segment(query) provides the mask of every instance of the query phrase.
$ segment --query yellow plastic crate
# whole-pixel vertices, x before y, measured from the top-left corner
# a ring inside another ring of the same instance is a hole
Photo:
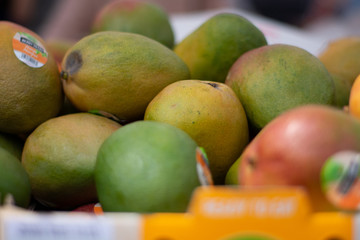
[[[300,188],[244,188],[225,186],[211,186],[196,188],[187,213],[157,213],[149,214],[127,213],[116,213],[92,214],[80,212],[35,212],[10,206],[0,207],[0,240],[84,240],[174,240],[294,240],[360,240],[360,223],[359,218],[355,213],[343,212],[312,212],[310,203],[306,192]]]

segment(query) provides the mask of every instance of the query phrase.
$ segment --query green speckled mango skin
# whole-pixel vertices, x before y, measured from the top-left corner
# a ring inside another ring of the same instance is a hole
[[[264,35],[258,28],[249,21],[241,16],[229,13],[222,13],[212,17],[202,24],[202,25],[176,45],[174,49],[175,53],[188,65],[192,79],[207,80],[220,82],[224,82],[227,74],[231,66],[241,55],[249,50],[262,46],[268,45]]]
[[[86,36],[71,47],[67,52],[62,62],[62,81],[65,94],[71,103],[80,111],[101,110],[112,114],[121,119],[128,121],[132,121],[142,119],[147,105],[157,93],[169,84],[179,80],[189,79],[189,70],[184,62],[171,50],[160,43],[147,37],[138,34],[113,31],[103,31]]]
[[[159,4],[142,1],[126,1],[123,0],[119,1],[113,1],[104,6],[98,13],[92,25],[92,33],[103,31],[117,31],[134,33],[146,36],[161,43],[171,49],[174,47],[174,33],[167,12]]]
[[[229,72],[225,83],[233,89],[243,105],[250,124],[253,128],[258,129],[262,128],[273,119],[285,111],[298,106],[312,103],[317,104],[333,105],[335,97],[335,88],[333,80],[330,74],[318,58],[301,48],[294,46],[283,44],[275,44],[262,47],[248,52],[238,59]]]

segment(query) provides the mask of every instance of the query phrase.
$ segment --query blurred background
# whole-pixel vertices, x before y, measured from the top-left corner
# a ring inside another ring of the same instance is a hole
[[[237,10],[277,22],[280,24],[284,24],[317,36],[329,36],[360,35],[360,0],[179,0],[175,1],[163,0],[147,0],[159,4],[177,21],[177,16],[181,16],[214,10],[223,9]],[[41,35],[45,40],[50,39],[62,39],[77,40],[89,33],[89,29],[95,15],[99,9],[112,0],[0,0],[0,20],[9,20],[25,26]],[[174,30],[178,35],[178,41],[186,32],[181,34],[181,26],[177,24],[178,28]]]

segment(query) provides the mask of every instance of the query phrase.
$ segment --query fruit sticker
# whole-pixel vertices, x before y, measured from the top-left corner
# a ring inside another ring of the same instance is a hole
[[[196,153],[197,169],[198,175],[200,182],[203,186],[209,185],[213,185],[213,182],[211,172],[210,172],[208,160],[204,149],[200,147],[197,147],[196,149]]]
[[[29,66],[35,68],[39,68],[41,67],[47,62],[48,58],[48,54],[46,50],[42,44],[35,38],[29,34],[22,32],[17,32],[13,38],[12,43],[14,52],[17,58]]]
[[[331,156],[325,163],[322,169],[321,178],[322,176],[322,186],[325,193],[330,202],[334,204],[338,208],[346,210],[360,210],[360,181],[359,177],[360,171],[360,153],[356,152],[348,151],[341,151]]]

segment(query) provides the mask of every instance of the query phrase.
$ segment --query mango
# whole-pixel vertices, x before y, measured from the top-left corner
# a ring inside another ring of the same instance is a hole
[[[187,66],[174,52],[160,43],[147,37],[138,34],[113,31],[104,31],[92,34],[83,38],[73,45],[67,52],[62,62],[62,71],[61,73],[64,90],[66,96],[73,106],[81,111],[86,111],[95,110],[107,112],[114,115],[119,119],[130,122],[131,121],[142,119],[146,108],[148,104],[156,94],[169,84],[179,80],[188,79],[190,74]]]
[[[28,174],[31,184],[31,190],[35,200],[47,208],[59,210],[71,210],[79,206],[97,201],[97,197],[94,178],[94,171],[97,152],[103,142],[108,137],[116,130],[122,126],[118,123],[107,118],[89,113],[75,113],[61,116],[48,120],[36,128],[28,137],[25,142],[22,158],[22,164]]]
[[[137,121],[128,124],[115,131],[101,146],[98,153],[95,169],[95,177],[96,187],[100,203],[104,211],[109,212],[137,212],[142,213],[165,212],[185,212],[187,208],[194,189],[200,185],[198,174],[196,168],[196,158],[197,144],[189,135],[180,129],[169,124],[153,121]]]
[[[317,104],[310,104],[291,109],[280,115],[263,128],[253,140],[249,144],[244,151],[242,155],[242,160],[239,169],[239,181],[244,186],[301,186],[307,191],[315,211],[330,211],[336,208],[327,198],[322,189],[321,178],[321,170],[325,162],[331,155],[344,150],[360,151],[360,121],[352,116],[335,107]]]
[[[192,80],[183,80],[171,84],[166,87],[158,94],[154,98],[149,104],[145,113],[144,119],[168,123],[181,129],[188,133],[197,143],[197,144],[205,149],[209,162],[212,176],[216,184],[223,184],[228,170],[241,153],[247,144],[249,139],[248,126],[246,115],[242,105],[235,94],[232,89],[223,83],[210,81]]]
[[[312,54],[301,48],[286,44],[273,44],[251,50],[244,54],[234,63],[229,72],[225,83],[233,89],[243,105],[251,128],[256,130],[260,130],[273,119],[285,111],[301,105],[312,104],[316,104],[333,105],[335,100],[335,87],[332,77],[320,60]]]
[[[29,206],[31,198],[31,189],[29,176],[21,164],[19,160],[15,156],[4,149],[0,147],[0,206],[4,203],[6,198],[10,195],[14,201],[14,204],[21,207],[26,208]]]
[[[360,36],[347,36],[345,37],[337,38],[329,42],[325,47],[318,57],[328,70],[330,72],[344,79],[348,84],[352,85],[355,79],[360,73]]]
[[[168,14],[162,6],[153,2],[124,0],[111,1],[100,9],[96,15],[91,29],[92,33],[103,31],[116,31],[136,33],[153,39],[172,49],[174,45],[174,34]]]
[[[38,35],[29,29],[15,23],[6,21],[0,21],[0,103],[0,132],[15,134],[27,134],[33,130],[39,125],[50,118],[57,116],[61,108],[64,97],[59,75],[59,71],[54,56],[46,49],[46,45],[43,39]]]
[[[245,18],[239,15],[230,13],[220,13],[207,20],[175,46],[174,50],[177,55],[186,63],[190,70],[191,78],[193,79],[214,81],[221,82],[225,82],[226,77],[229,70],[233,63],[244,53],[250,50],[267,44],[265,36],[256,26]]]

